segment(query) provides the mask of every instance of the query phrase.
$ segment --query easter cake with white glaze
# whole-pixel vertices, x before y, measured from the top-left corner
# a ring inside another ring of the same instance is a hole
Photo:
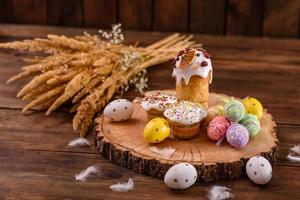
[[[179,52],[174,59],[172,76],[176,79],[175,90],[148,91],[143,98],[137,98],[133,105],[133,113],[124,110],[124,104],[116,103],[110,104],[103,116],[96,119],[96,125],[97,145],[102,154],[113,162],[126,167],[136,172],[146,174],[164,179],[167,186],[174,189],[184,189],[190,187],[196,181],[216,181],[220,179],[230,179],[239,177],[245,169],[246,162],[254,156],[266,155],[271,164],[275,162],[275,156],[278,141],[274,129],[276,125],[271,115],[264,110],[261,103],[253,97],[247,97],[242,99],[222,94],[209,93],[209,86],[212,82],[213,70],[211,58],[205,49],[198,48],[187,48]],[[250,179],[259,184],[265,184],[270,180],[271,167],[266,170],[258,168],[256,160],[252,159],[246,172]],[[186,174],[184,170],[193,165],[195,170],[189,170]],[[265,161],[258,160],[259,164],[268,165]],[[178,166],[182,166],[183,172],[181,172]],[[257,178],[258,169],[261,175]],[[119,113],[123,109],[124,113]],[[265,177],[262,181],[261,177]]]
[[[210,56],[204,49],[196,48],[197,49],[192,48],[188,48],[180,51],[177,55],[174,61],[174,68],[172,76],[176,78],[176,93],[178,100],[185,100],[201,104],[207,108],[208,106],[209,90],[209,86],[212,82],[212,72],[213,70],[211,61]]]
[[[207,112],[206,111],[201,104],[195,103],[188,101],[179,101],[179,102],[172,104],[164,111],[164,115],[171,125],[171,131],[172,135],[178,139],[190,139],[198,135],[200,131],[200,124],[203,119],[207,116]]]
[[[154,93],[147,94],[141,101],[141,106],[144,108],[148,115],[148,118],[151,119],[157,117],[162,117],[165,110],[167,106],[171,104],[176,102],[177,100],[176,96],[172,94],[165,92],[152,92]]]

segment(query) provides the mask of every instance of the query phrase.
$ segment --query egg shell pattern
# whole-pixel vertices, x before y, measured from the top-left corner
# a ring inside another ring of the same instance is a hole
[[[247,113],[256,115],[260,121],[261,117],[262,119],[263,113],[263,107],[261,103],[256,99],[252,97],[247,97],[243,99],[242,102],[245,108]]]
[[[164,116],[170,120],[170,121],[179,123],[185,125],[189,125],[200,122],[203,119],[207,116],[207,112],[206,111],[201,105],[202,104],[195,103],[188,101],[181,101],[170,105],[164,112]]]
[[[226,133],[227,130],[230,125],[230,123],[227,119],[226,117],[222,116],[216,116],[209,124],[207,128],[207,134],[209,138],[215,141],[217,141],[224,137],[225,137]]]
[[[152,143],[158,143],[162,141],[168,137],[170,133],[170,127],[167,121],[163,118],[154,118],[147,123],[144,129],[144,138],[147,142]]]
[[[197,172],[194,166],[188,163],[180,163],[173,166],[169,169],[165,175],[164,180],[165,184],[170,188],[175,189],[184,189],[188,188],[194,184],[196,182],[197,178]]]
[[[266,184],[271,180],[272,176],[272,167],[269,161],[265,158],[261,156],[255,156],[248,160],[247,164],[246,165],[246,171],[247,175],[254,183],[259,184]]]
[[[160,92],[154,92],[144,97],[142,100],[141,106],[147,111],[153,109],[159,110],[160,111],[164,111],[168,105],[176,102],[177,100],[176,96],[171,94]]]
[[[227,118],[232,122],[237,122],[241,120],[244,117],[245,113],[245,108],[243,104],[240,101],[232,99],[233,100],[231,100],[225,104],[224,109],[224,113]]]
[[[250,114],[246,114],[244,117],[239,123],[245,126],[247,129],[249,133],[249,136],[252,137],[256,136],[259,133],[260,129],[260,123],[256,115]]]
[[[103,112],[104,116],[108,118],[112,121],[124,121],[130,118],[133,112],[133,105],[129,100],[125,99],[118,99],[109,103],[105,108]]]
[[[227,129],[226,136],[227,140],[230,145],[236,148],[241,148],[247,144],[249,139],[249,135],[248,131],[243,125],[237,124],[233,124]]]

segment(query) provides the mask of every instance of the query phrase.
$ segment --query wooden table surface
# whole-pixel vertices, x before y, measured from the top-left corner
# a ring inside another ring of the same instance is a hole
[[[20,111],[25,103],[15,97],[17,92],[26,81],[21,81],[11,85],[6,85],[5,81],[10,77],[18,72],[23,64],[21,58],[25,54],[6,50],[0,50],[0,199],[159,199],[206,199],[207,191],[212,184],[220,184],[231,188],[236,199],[300,199],[300,164],[290,162],[286,158],[290,148],[300,142],[300,40],[250,38],[195,35],[195,40],[202,43],[211,55],[214,67],[214,78],[211,90],[241,97],[250,96],[257,97],[274,117],[278,125],[279,151],[277,155],[277,163],[273,168],[273,177],[270,183],[264,186],[258,186],[252,183],[245,175],[238,179],[232,180],[222,180],[215,183],[204,183],[198,184],[187,190],[181,191],[173,191],[167,188],[161,180],[133,173],[129,170],[110,163],[97,152],[95,147],[76,149],[71,149],[67,147],[68,142],[79,135],[71,127],[72,115],[62,108],[48,117],[44,117],[44,112],[33,110],[32,114],[22,115]],[[42,37],[49,33],[72,35],[83,33],[83,29],[32,26],[2,25],[0,27],[0,42],[36,37]],[[148,69],[150,89],[174,88],[174,81],[171,76],[171,65],[167,63]],[[142,44],[153,42],[167,35],[166,33],[127,32],[126,36],[128,42],[138,41]],[[99,164],[103,170],[101,175],[84,183],[75,182],[74,175],[89,166]],[[126,181],[131,176],[135,182],[135,190],[127,193],[114,193],[108,187],[120,181]],[[129,92],[128,97],[133,98],[137,93]],[[88,139],[92,142],[94,137],[90,133]],[[96,33],[96,30],[85,29],[92,33]]]

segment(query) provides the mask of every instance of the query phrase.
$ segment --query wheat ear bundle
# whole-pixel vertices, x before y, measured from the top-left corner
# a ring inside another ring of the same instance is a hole
[[[0,43],[0,48],[5,48],[23,51],[38,52],[42,52],[44,56],[29,58],[23,60],[27,63],[22,69],[20,73],[10,78],[6,83],[11,83],[29,77],[33,78],[18,92],[17,97],[30,101],[23,109],[23,112],[36,107],[47,108],[46,115],[48,115],[62,105],[68,102],[72,104],[71,112],[76,113],[73,120],[73,129],[80,129],[80,136],[85,137],[96,113],[102,110],[105,105],[118,93],[122,93],[128,89],[129,85],[133,85],[138,91],[142,92],[147,85],[146,70],[148,67],[165,62],[175,57],[176,53],[181,49],[193,46],[201,46],[191,41],[192,36],[187,36],[176,33],[148,46],[144,47],[133,46],[124,44],[124,37],[121,30],[121,24],[112,25],[112,32],[99,31],[100,35],[91,35],[85,32],[83,35],[72,37],[53,35],[48,35],[47,38],[36,38],[32,40],[19,41],[4,43]]]

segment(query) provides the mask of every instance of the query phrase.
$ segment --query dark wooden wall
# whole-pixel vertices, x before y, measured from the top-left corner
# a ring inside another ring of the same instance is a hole
[[[282,37],[299,38],[300,26],[300,0],[0,0],[0,23],[46,24],[53,25],[66,26],[108,28],[112,23],[121,22],[126,30],[134,30],[175,31],[219,35],[265,36],[270,37]]]

